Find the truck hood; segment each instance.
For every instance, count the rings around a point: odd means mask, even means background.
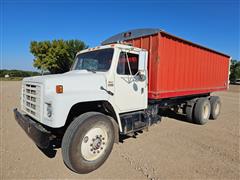
[[[72,77],[82,75],[80,76],[96,75],[96,74],[99,75],[99,73],[93,73],[86,70],[74,70],[76,71],[71,71],[61,74],[55,74],[39,76],[27,77],[22,80],[25,82],[42,83],[43,83],[47,80],[54,80],[58,79],[71,77],[72,79]]]
[[[64,92],[81,91],[89,91],[99,89],[102,85],[105,89],[106,87],[106,78],[105,73],[99,72],[94,73],[84,70],[74,70],[76,71],[72,71],[65,73],[61,74],[49,75],[39,76],[24,78],[23,81],[24,82],[38,83],[43,85],[45,90],[45,92],[55,92],[55,89],[56,85],[62,85],[64,90]]]

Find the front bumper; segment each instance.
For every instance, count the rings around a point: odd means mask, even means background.
[[[41,124],[34,121],[29,117],[20,113],[17,109],[12,110],[14,111],[15,118],[18,123],[29,137],[35,142],[35,144],[41,148],[48,148],[50,144],[51,140],[53,140],[54,136],[52,135],[50,131],[46,130]]]

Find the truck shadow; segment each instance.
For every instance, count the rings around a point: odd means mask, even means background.
[[[166,117],[179,121],[183,122],[190,123],[194,124],[193,121],[188,119],[186,115],[178,113],[175,112],[175,111],[168,109],[165,110],[160,112],[159,115],[162,117]],[[124,141],[130,138],[137,138],[138,135],[143,133],[144,130],[141,130],[137,131],[129,135],[124,135],[120,134],[119,137],[119,143],[124,143]]]
[[[131,138],[132,138],[136,139],[138,135],[143,133],[143,130],[138,130],[140,131],[137,131],[133,133],[130,135],[126,135],[120,134],[119,137],[119,143],[124,143],[124,140]]]
[[[161,112],[160,113],[159,115],[163,117],[168,117],[173,119],[176,120],[188,123],[190,123],[194,124],[193,121],[188,119],[186,115],[174,112],[173,110],[167,109]]]
[[[57,153],[57,149],[60,149],[61,147],[61,139],[59,139],[57,140],[51,141],[50,145],[48,146],[49,147],[44,149],[37,146],[37,147],[41,152],[42,153],[46,156],[51,159],[55,157]],[[124,143],[124,140],[131,138],[137,138],[137,135],[144,133],[142,132],[144,131],[140,130],[136,132],[135,132],[131,135],[121,135],[120,133],[119,138],[119,143]]]
[[[51,141],[49,147],[45,149],[43,149],[37,146],[40,151],[49,158],[54,158],[56,156],[57,150],[57,149],[61,148],[61,139],[56,139],[53,141]],[[188,123],[193,123],[192,121],[187,119],[187,118],[184,114],[180,114],[168,109],[168,110],[161,111],[159,115],[163,117],[168,117],[172,119]],[[143,130],[140,130],[128,135],[124,135],[120,134],[119,137],[119,143],[124,143],[124,141],[130,138],[134,138],[136,139],[138,135],[143,133]]]
[[[57,149],[61,148],[61,139],[56,139],[52,141],[51,141],[49,146],[47,146],[49,147],[44,149],[37,146],[40,151],[49,158],[54,158],[56,156],[57,150]]]

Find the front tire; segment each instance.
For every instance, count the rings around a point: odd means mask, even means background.
[[[75,172],[82,174],[88,173],[98,168],[103,164],[110,154],[113,147],[114,141],[114,129],[113,125],[111,121],[108,117],[103,114],[96,112],[88,112],[78,117],[70,124],[65,133],[62,142],[62,156],[65,163],[69,168]]]

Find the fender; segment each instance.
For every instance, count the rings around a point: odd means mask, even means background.
[[[120,132],[122,132],[122,128],[118,109],[116,107],[111,101],[109,98],[109,94],[108,94],[104,91],[100,90],[100,87],[99,90],[84,92],[69,93],[67,92],[62,94],[56,95],[50,97],[46,97],[46,99],[51,99],[53,110],[53,111],[51,119],[52,120],[44,119],[44,124],[54,128],[59,128],[64,126],[66,122],[69,113],[72,107],[77,104],[81,103],[94,102],[99,101],[106,102],[111,105],[112,108],[116,116],[116,120],[117,120]],[[84,94],[84,96],[79,96],[79,94]],[[63,102],[65,103],[63,105],[62,101]]]

